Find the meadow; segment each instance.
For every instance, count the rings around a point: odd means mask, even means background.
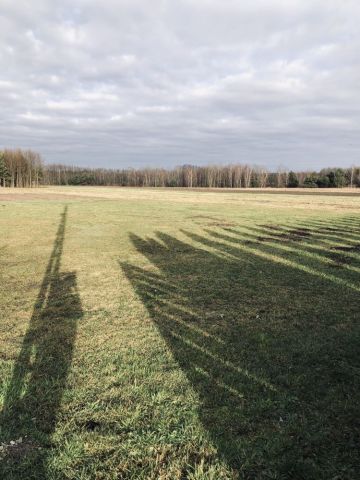
[[[33,189],[0,189],[0,479],[102,479],[180,479],[207,480],[234,479],[351,480],[358,478],[360,465],[360,328],[359,324],[360,262],[360,194],[342,191],[249,191],[84,187],[50,187]]]

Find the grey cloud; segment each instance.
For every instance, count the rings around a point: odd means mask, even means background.
[[[126,166],[222,163],[245,161],[276,168],[278,164],[299,168],[359,164],[360,74],[358,55],[360,48],[360,4],[355,0],[256,0],[240,2],[236,0],[121,0],[85,0],[54,2],[48,0],[18,1],[2,0],[0,11],[0,146],[18,146],[34,148],[42,152],[47,161],[103,166]]]

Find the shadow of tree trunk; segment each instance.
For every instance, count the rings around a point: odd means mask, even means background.
[[[53,248],[43,279],[21,350],[14,367],[12,377],[6,393],[1,419],[1,441],[7,445],[3,462],[4,475],[12,475],[5,478],[32,478],[41,479],[46,478],[46,461],[48,449],[51,448],[51,436],[55,429],[57,416],[71,363],[77,326],[77,321],[82,317],[82,309],[76,283],[76,274],[72,272],[61,272],[61,265],[67,216],[67,207],[65,207],[61,217]],[[11,446],[10,441],[19,441]]]

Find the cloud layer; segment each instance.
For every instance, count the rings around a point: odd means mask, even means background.
[[[113,0],[64,0],[57,2],[46,0],[2,0],[0,7],[0,145],[4,147],[28,147],[41,151],[47,161],[98,166],[131,166],[250,162],[274,168],[281,164],[290,168],[305,168],[332,165],[347,166],[360,163],[360,29],[360,3],[356,0]]]

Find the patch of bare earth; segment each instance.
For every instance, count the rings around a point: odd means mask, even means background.
[[[12,441],[8,444],[0,444],[0,459],[5,457],[10,458],[13,460],[19,460],[28,454],[35,450],[39,448],[39,445],[29,439],[25,439],[19,438],[19,439]]]
[[[356,245],[348,246],[338,246],[332,247],[332,250],[340,251],[345,252],[360,252],[360,244],[354,244]]]
[[[43,193],[18,193],[20,194],[12,193],[3,193],[0,197],[0,201],[21,201],[44,200],[56,200],[77,199],[82,200],[87,199],[91,199],[94,197],[81,195],[71,194],[65,194]]]
[[[304,238],[308,238],[312,235],[311,230],[306,228],[300,228],[294,229],[287,231],[283,231],[278,227],[274,225],[262,225],[271,231],[271,236],[258,236],[257,239],[259,242],[272,241],[284,241],[288,240],[293,241],[300,241]]]

